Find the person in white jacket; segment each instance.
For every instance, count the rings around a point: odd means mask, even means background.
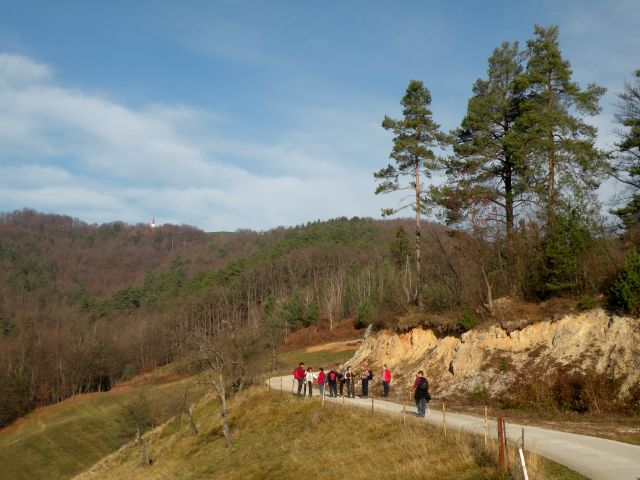
[[[317,377],[312,371],[312,367],[308,367],[307,371],[305,375],[305,390],[304,394],[306,397],[306,392],[308,386],[309,396],[310,397],[312,397],[312,388],[313,384]]]

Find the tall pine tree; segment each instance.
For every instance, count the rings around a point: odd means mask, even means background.
[[[405,190],[412,190],[414,199],[399,207],[383,210],[383,215],[391,215],[407,208],[414,208],[416,222],[415,243],[415,266],[417,279],[416,283],[415,300],[420,309],[422,305],[422,287],[423,283],[420,253],[421,242],[420,219],[427,206],[424,196],[426,191],[421,182],[421,177],[430,178],[432,171],[438,168],[434,148],[439,146],[444,147],[448,142],[448,136],[440,131],[440,126],[433,121],[430,109],[431,94],[421,81],[411,80],[401,103],[403,107],[403,119],[396,120],[385,116],[381,126],[394,133],[393,148],[389,157],[395,161],[395,165],[390,164],[373,175],[381,182],[376,189],[376,194]],[[400,177],[410,177],[406,185],[400,184]]]
[[[528,41],[526,50],[527,62],[523,85],[526,89],[527,95],[519,121],[522,138],[520,145],[527,156],[530,168],[536,165],[545,176],[539,178],[538,193],[550,221],[563,193],[581,195],[596,190],[606,166],[605,157],[595,146],[596,128],[584,122],[585,115],[594,115],[600,112],[599,100],[606,89],[591,83],[584,90],[573,80],[569,62],[563,59],[559,46],[557,26],[544,27],[534,26],[535,38]]]
[[[494,50],[488,61],[487,79],[477,79],[473,87],[473,95],[468,103],[467,112],[459,128],[454,133],[454,156],[447,158],[444,163],[447,179],[446,184],[432,190],[432,199],[445,209],[447,223],[463,222],[471,217],[497,216],[504,224],[508,258],[507,269],[512,270],[514,223],[518,206],[525,201],[531,190],[526,166],[519,152],[517,132],[513,129],[520,112],[520,106],[524,97],[521,79],[524,70],[518,44],[506,42]],[[508,276],[511,281],[514,275],[510,270]]]
[[[617,150],[613,160],[613,176],[627,186],[626,193],[623,199],[624,205],[612,212],[620,217],[626,227],[631,228],[637,226],[640,220],[640,69],[634,73],[634,83],[626,83],[623,92],[618,95],[620,102],[617,107],[616,120],[624,128],[619,132],[620,140],[616,145]]]

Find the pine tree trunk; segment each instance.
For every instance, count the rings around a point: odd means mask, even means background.
[[[548,147],[548,190],[550,213],[555,199],[555,146],[553,134],[553,127],[549,127],[547,134],[549,144]],[[552,110],[554,101],[553,88],[550,78],[547,83],[548,96],[547,109],[547,115],[550,115]]]
[[[416,258],[415,263],[417,277],[416,290],[416,303],[419,310],[422,308],[422,283],[421,260],[420,256],[421,250],[421,242],[420,219],[421,210],[420,191],[420,162],[417,158],[415,169],[416,207]]]
[[[505,171],[504,184],[505,182],[505,209],[506,231],[507,261],[507,279],[509,292],[513,293],[515,286],[515,274],[514,241],[514,210],[513,187],[512,181],[513,171],[513,167],[510,159],[507,159]]]

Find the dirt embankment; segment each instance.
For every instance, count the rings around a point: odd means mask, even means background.
[[[637,319],[610,315],[600,308],[583,313],[567,315],[557,320],[541,321],[509,332],[498,326],[481,326],[458,337],[450,336],[438,339],[432,330],[419,328],[400,334],[390,331],[379,331],[368,337],[350,362],[355,365],[362,363],[378,366],[385,363],[395,372],[395,378],[401,381],[410,381],[419,369],[424,370],[430,379],[432,393],[438,396],[467,395],[471,392],[481,390],[493,395],[508,394],[509,389],[522,377],[551,381],[561,371],[591,371],[619,379],[622,395],[640,381],[640,332]]]
[[[317,345],[340,340],[359,338],[363,335],[365,329],[358,329],[354,327],[354,317],[348,317],[334,322],[333,329],[329,329],[329,322],[320,322],[307,327],[301,328],[288,335],[283,346],[283,350],[293,350],[305,347],[311,347]]]

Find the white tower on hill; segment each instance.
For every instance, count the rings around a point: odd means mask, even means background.
[[[156,222],[155,217],[154,217],[151,222],[150,225],[151,228],[155,228],[157,227],[157,223]]]

